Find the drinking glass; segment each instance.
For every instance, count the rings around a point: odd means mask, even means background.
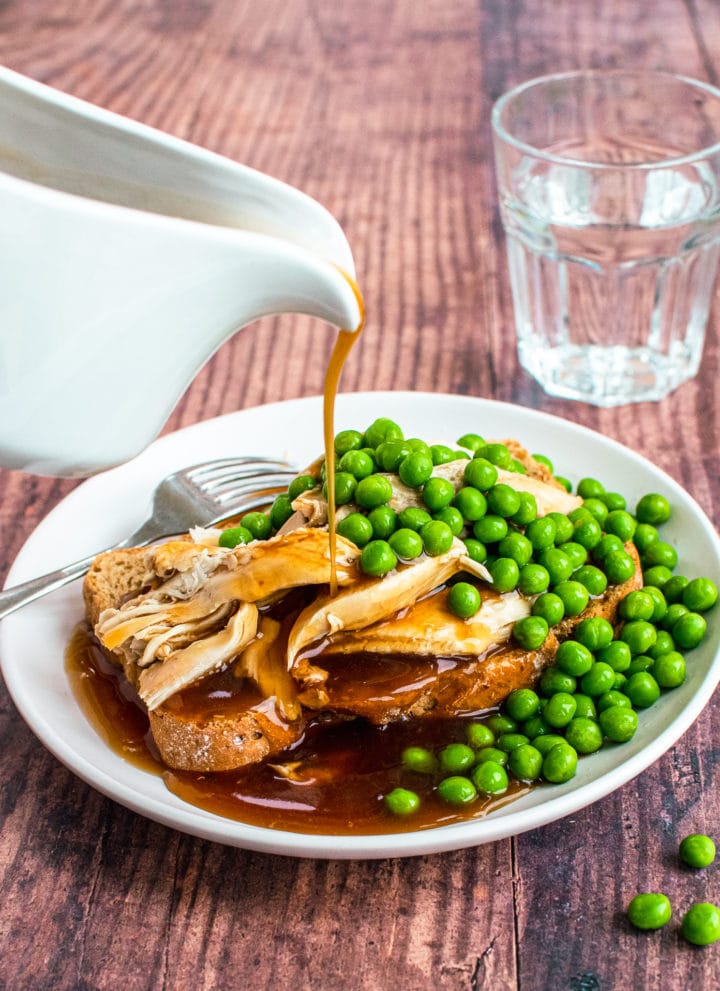
[[[520,362],[550,394],[604,406],[662,398],[698,371],[718,263],[720,238],[720,91],[702,82],[662,72],[627,70],[588,70],[552,75],[526,82],[501,97],[493,107],[492,119],[501,214],[506,235]]]

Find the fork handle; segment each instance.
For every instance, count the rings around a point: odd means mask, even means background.
[[[40,577],[22,583],[0,592],[0,620],[17,609],[33,601],[83,575],[87,572],[96,555],[93,554],[81,560]]]

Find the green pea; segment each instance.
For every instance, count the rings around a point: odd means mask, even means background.
[[[672,572],[666,565],[656,565],[643,571],[643,578],[645,586],[656,586],[660,588],[664,587],[672,577]]]
[[[388,543],[399,559],[406,560],[412,560],[420,556],[423,551],[423,543],[421,537],[415,531],[408,528],[398,528],[388,539]]]
[[[433,514],[433,519],[445,523],[450,529],[454,536],[458,536],[464,531],[464,523],[462,515],[454,506],[447,506]]]
[[[335,475],[335,502],[337,506],[345,505],[353,501],[354,494],[358,483],[354,475],[348,472],[337,472]],[[327,481],[322,486],[323,495],[327,500],[328,496],[328,486]]]
[[[584,500],[583,505],[593,516],[600,526],[602,527],[608,515],[608,507],[598,498],[591,498]]]
[[[666,522],[670,518],[671,512],[671,508],[667,499],[662,495],[655,493],[651,493],[643,496],[637,504],[636,508],[635,515],[639,523],[646,523],[654,526],[658,526]]]
[[[508,753],[493,746],[489,746],[479,749],[476,755],[478,765],[489,761],[499,764],[504,767],[508,762]]]
[[[683,603],[679,602],[671,605],[667,608],[666,612],[661,621],[661,625],[663,629],[670,631],[681,616],[688,614],[689,610]]]
[[[458,446],[463,447],[474,453],[486,444],[485,438],[475,433],[467,433],[460,437],[457,441]]]
[[[522,462],[517,459],[513,458],[509,466],[509,470],[512,472],[527,475],[527,470],[525,466]]]
[[[496,747],[504,752],[509,753],[514,749],[529,742],[528,737],[520,733],[506,733],[498,736],[496,743]]]
[[[566,492],[570,493],[572,490],[572,485],[569,479],[563,476],[555,475],[554,480],[564,488]]]
[[[703,834],[691,834],[682,840],[679,847],[679,857],[686,865],[698,869],[706,868],[714,861],[716,853],[715,844],[711,838]]]
[[[561,692],[565,692],[571,694],[575,692],[577,687],[577,680],[574,676],[567,674],[555,665],[550,665],[542,673],[539,683],[539,691],[541,695],[548,697]]]
[[[468,582],[461,581],[451,586],[448,595],[447,602],[449,611],[454,615],[463,619],[473,617],[478,611],[481,604],[481,596],[479,590],[473,585]]]
[[[514,777],[521,781],[530,782],[537,780],[541,774],[543,762],[543,756],[538,749],[528,743],[518,746],[509,753],[508,766]]]
[[[566,616],[576,616],[581,614],[587,606],[589,601],[589,594],[585,586],[576,581],[563,581],[556,585],[554,591],[562,600]]]
[[[350,429],[339,432],[334,439],[334,448],[337,455],[341,456],[350,451],[362,448],[364,440],[363,436],[360,432]]]
[[[576,701],[576,709],[575,718],[585,718],[597,720],[597,709],[594,700],[589,696],[579,693],[575,693],[574,697]]]
[[[655,608],[655,604],[651,596],[642,590],[633,590],[626,595],[621,601],[619,607],[619,614],[621,618],[628,620],[643,620],[647,621],[651,620]]]
[[[634,657],[628,667],[624,672],[627,678],[638,672],[652,671],[651,670],[654,663],[654,659],[647,655],[639,655]]]
[[[475,522],[473,526],[473,533],[476,539],[486,544],[496,543],[503,539],[508,532],[508,525],[506,520],[502,517],[490,514]]]
[[[683,655],[676,651],[670,651],[655,658],[651,671],[653,677],[661,688],[670,689],[677,687],[684,682],[686,675],[686,664]]]
[[[639,523],[636,528],[633,537],[633,541],[639,552],[644,553],[651,544],[659,539],[659,535],[657,529],[650,524],[644,523]]]
[[[558,692],[550,697],[546,703],[543,710],[543,718],[550,727],[555,728],[561,728],[567,726],[576,714],[577,703],[573,695],[565,692]]]
[[[623,510],[614,510],[609,513],[605,521],[604,526],[605,532],[611,534],[616,535],[624,543],[632,540],[637,524],[633,516],[629,513]]]
[[[525,688],[513,690],[505,701],[504,707],[510,717],[518,721],[524,721],[535,715],[538,711],[540,707],[540,699],[536,692],[531,689]]]
[[[682,602],[692,612],[698,613],[706,612],[714,606],[718,599],[718,589],[715,583],[709,578],[701,577],[691,580],[682,593]]]
[[[568,781],[576,775],[578,757],[575,749],[564,740],[563,743],[557,744],[545,755],[543,762],[543,777],[548,781],[554,783],[563,783]]]
[[[635,563],[632,557],[628,553],[624,551],[613,551],[606,555],[603,561],[603,567],[609,581],[614,584],[620,584],[631,579],[635,572]]]
[[[385,796],[384,801],[386,808],[394,815],[402,817],[414,814],[420,808],[420,798],[416,793],[408,789],[397,787]]]
[[[587,550],[595,547],[600,541],[602,537],[602,530],[598,521],[594,517],[590,517],[579,521],[574,525],[573,541]]]
[[[654,659],[662,654],[670,652],[675,649],[675,644],[671,634],[663,629],[657,632],[655,643],[644,652]]]
[[[462,486],[454,497],[454,505],[462,515],[463,519],[469,522],[474,522],[485,516],[487,511],[487,501],[484,495],[477,489],[471,486]]]
[[[433,753],[425,747],[417,746],[408,746],[402,751],[401,758],[401,762],[404,768],[417,773],[428,774],[434,774],[438,767],[438,763]]]
[[[678,561],[678,555],[676,550],[673,546],[666,542],[658,540],[650,545],[642,556],[642,563],[644,569],[660,566],[667,567],[672,571],[676,566]]]
[[[402,440],[404,435],[402,430],[397,423],[388,418],[378,418],[369,426],[365,432],[364,441],[366,446],[373,448],[377,448],[383,441],[394,439]]]
[[[626,500],[620,493],[612,492],[604,492],[599,498],[603,501],[610,511],[622,510],[626,509]]]
[[[441,749],[438,754],[439,765],[442,772],[446,774],[460,774],[472,767],[475,762],[475,751],[469,746],[462,743],[451,743]]]
[[[272,528],[276,531],[280,529],[284,524],[293,514],[290,497],[286,494],[281,494],[276,497],[270,510],[270,517]]]
[[[487,492],[487,504],[492,514],[507,518],[511,517],[520,509],[520,496],[518,492],[505,483],[497,483]]]
[[[627,912],[629,920],[635,928],[646,931],[660,929],[670,921],[672,914],[671,904],[666,894],[649,892],[636,895],[631,901],[628,906]]]
[[[489,566],[489,570],[492,576],[493,582],[493,588],[498,592],[508,592],[514,590],[517,586],[519,579],[519,568],[516,562],[511,558],[498,558]]]
[[[506,445],[499,443],[489,443],[475,451],[475,457],[484,459],[502,469],[509,469],[513,459]]]
[[[677,646],[683,650],[690,650],[698,646],[705,635],[707,624],[703,616],[695,612],[686,612],[673,625],[671,630],[673,638]]]
[[[524,595],[529,597],[540,594],[548,589],[550,581],[550,577],[548,571],[543,566],[538,564],[529,563],[520,568],[520,572],[518,586],[519,591]]]
[[[476,457],[468,462],[464,470],[464,483],[486,493],[496,483],[498,476],[497,468],[485,458],[480,458]]]
[[[395,530],[397,525],[397,514],[390,506],[378,506],[369,513],[367,518],[371,525],[374,539],[386,539],[390,537]]]
[[[532,741],[532,745],[539,750],[542,755],[546,756],[554,746],[565,743],[564,737],[556,734],[545,733],[535,737]]]
[[[555,543],[559,545],[564,543],[570,540],[574,531],[574,527],[572,521],[564,514],[556,512],[552,512],[542,519],[548,519],[555,523],[556,530]]]
[[[683,601],[683,594],[690,582],[688,578],[682,575],[673,575],[664,585],[662,590],[667,602],[670,604]]]
[[[578,625],[574,634],[576,640],[593,652],[600,650],[610,645],[613,640],[614,632],[612,624],[603,617],[597,616],[584,619]]]
[[[487,718],[487,724],[494,733],[496,738],[505,733],[515,732],[517,729],[517,721],[501,713],[496,713]]]
[[[578,753],[585,754],[594,753],[602,747],[603,741],[603,733],[597,722],[591,718],[575,716],[567,725],[565,731],[565,737],[567,741]]]
[[[358,481],[354,494],[355,502],[363,508],[372,509],[384,505],[392,498],[393,492],[392,486],[388,479],[378,474],[372,474]]]
[[[350,514],[338,522],[337,527],[337,533],[354,543],[359,547],[363,547],[373,538],[373,527],[368,518],[358,512]]]
[[[303,474],[295,478],[290,484],[288,488],[288,495],[292,502],[305,492],[313,489],[318,486],[318,480],[309,474]]]
[[[519,492],[520,504],[518,509],[511,517],[512,522],[519,526],[527,526],[537,518],[538,512],[537,502],[534,495],[528,492]]]
[[[513,636],[518,645],[524,649],[529,651],[538,649],[545,641],[548,635],[548,624],[542,617],[536,616],[529,616],[515,622],[513,626]]]
[[[615,672],[609,665],[597,660],[582,678],[581,683],[582,692],[592,697],[597,697],[612,689],[615,683]]]
[[[448,525],[439,520],[432,520],[421,528],[420,534],[425,552],[430,556],[439,556],[446,553],[452,546],[454,538],[452,531]]]
[[[250,531],[243,526],[237,526],[226,529],[222,532],[218,540],[219,546],[231,549],[241,544],[246,544],[255,539]]]
[[[557,536],[557,525],[555,521],[547,515],[533,520],[528,524],[525,531],[525,535],[536,551],[542,551],[552,546]]]
[[[242,517],[241,526],[252,533],[253,539],[264,540],[270,536],[272,528],[272,524],[269,515],[258,511],[247,513]]]
[[[553,593],[548,592],[540,595],[533,604],[531,608],[532,615],[536,616],[540,616],[545,619],[549,626],[554,626],[561,622],[564,617],[564,606],[560,597]]]
[[[518,532],[511,532],[498,543],[498,554],[500,557],[511,558],[516,562],[519,568],[523,567],[530,561],[533,551],[532,545],[526,537]]]
[[[578,542],[574,541],[569,541],[562,545],[562,552],[566,554],[570,559],[573,570],[574,571],[584,565],[588,557],[587,549]]]
[[[472,560],[478,563],[484,563],[487,559],[487,549],[483,543],[473,538],[465,538],[464,541],[468,557]]]
[[[625,687],[625,693],[630,699],[635,708],[648,708],[656,702],[660,695],[660,688],[656,680],[648,671],[634,673],[629,677]]]
[[[601,564],[610,553],[624,551],[624,545],[620,538],[612,534],[606,534],[592,550],[593,559]]]
[[[602,570],[592,565],[584,565],[577,570],[573,576],[573,580],[580,582],[587,589],[591,596],[599,596],[603,594],[607,587],[608,581],[606,576]]]
[[[509,784],[507,772],[501,764],[492,760],[486,760],[478,764],[472,771],[472,780],[477,791],[486,795],[498,795],[506,792]]]
[[[449,463],[456,460],[456,455],[453,449],[445,445],[431,445],[430,449],[433,465],[436,466]]]
[[[605,493],[605,486],[599,481],[591,477],[586,477],[581,479],[578,483],[576,491],[579,496],[583,499],[598,498]]]
[[[468,723],[466,730],[466,735],[468,744],[475,749],[478,749],[492,746],[495,741],[495,735],[487,724],[479,722]]]
[[[547,733],[549,728],[540,715],[535,715],[521,723],[520,728],[521,732],[531,740],[540,735]]]
[[[401,482],[413,489],[419,489],[425,484],[432,474],[433,467],[432,458],[423,451],[414,451],[402,460],[398,469],[398,473]]]
[[[393,570],[397,566],[398,560],[390,545],[384,540],[372,540],[362,549],[360,564],[362,571],[369,576],[381,577]]]
[[[592,513],[583,506],[580,506],[575,508],[568,513],[568,518],[570,519],[574,526],[578,523],[584,520],[594,520]]]
[[[601,712],[613,706],[617,706],[631,708],[632,706],[630,699],[623,693],[615,689],[612,689],[602,694],[598,699],[597,704],[598,711]]]
[[[709,945],[720,939],[720,909],[712,903],[699,903],[692,906],[684,916],[681,925],[682,933],[686,940],[696,945],[702,946]]]
[[[418,438],[410,438],[406,440],[406,442],[410,448],[411,452],[420,452],[429,456],[431,456],[430,447],[426,441]]]
[[[437,793],[440,799],[447,804],[460,806],[472,804],[477,798],[477,791],[475,785],[466,777],[458,775],[454,775],[443,779],[439,783],[437,787]]]
[[[629,645],[632,654],[643,654],[647,653],[649,648],[655,643],[657,635],[657,630],[651,623],[640,620],[633,620],[625,623],[620,634],[620,639]]]
[[[556,585],[570,578],[573,571],[572,563],[570,557],[562,550],[558,548],[549,548],[541,552],[538,561],[549,572],[551,584]]]
[[[614,640],[614,641],[596,652],[596,659],[608,664],[615,672],[625,672],[630,666],[632,659],[631,651],[628,645],[623,641]]]
[[[558,667],[565,673],[577,677],[582,677],[590,670],[594,662],[593,656],[588,647],[577,641],[570,639],[560,644],[557,651],[555,660]]]
[[[434,513],[451,504],[455,494],[453,484],[446,479],[441,477],[433,476],[427,480],[423,487],[422,496],[423,501],[430,511]]]
[[[418,507],[407,507],[399,512],[397,521],[400,527],[410,529],[419,532],[425,524],[430,522],[432,518],[428,512]]]
[[[653,585],[644,587],[643,591],[650,596],[654,603],[654,611],[650,621],[654,623],[660,622],[666,614],[668,606],[663,590]]]
[[[411,447],[407,442],[400,440],[388,440],[378,446],[375,453],[375,461],[382,470],[386,472],[397,473],[400,464],[411,452]]]

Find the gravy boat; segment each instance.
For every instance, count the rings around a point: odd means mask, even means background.
[[[351,251],[340,226],[322,206],[296,189],[249,168],[0,68],[0,465],[50,475],[84,476],[133,458],[156,436],[188,383],[217,348],[239,328],[264,315],[291,312],[309,314],[351,331],[361,323],[360,302],[345,274],[355,276]]]

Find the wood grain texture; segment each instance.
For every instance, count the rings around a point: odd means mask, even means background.
[[[604,411],[549,398],[517,365],[504,246],[495,201],[489,125],[490,103],[509,85],[539,73],[582,65],[647,65],[714,80],[720,64],[720,16],[711,0],[654,0],[650,2],[543,0],[381,0],[360,6],[343,0],[34,0],[0,4],[0,62],[43,81],[274,174],[314,195],[338,217],[350,239],[369,314],[368,327],[343,376],[342,389],[419,389],[487,396],[553,412],[604,432],[645,454],[685,485],[717,524],[719,351],[715,307],[700,375],[662,403]],[[682,872],[675,865],[676,840],[688,831],[715,831],[720,817],[720,716],[716,697],[679,744],[640,779],[570,819],[509,841],[443,856],[355,864],[266,857],[195,840],[146,821],[93,792],[63,769],[34,739],[3,690],[0,694],[1,779],[0,988],[10,991],[266,988],[539,991],[704,991],[720,987],[720,950],[695,950],[679,940],[674,926],[651,938],[630,931],[621,913],[632,894],[645,888],[666,890],[677,906],[703,898],[720,901],[720,874]],[[166,429],[264,402],[318,393],[333,333],[307,317],[263,319],[232,338],[197,376],[178,405]],[[75,484],[0,471],[1,575],[5,573],[28,533]]]

